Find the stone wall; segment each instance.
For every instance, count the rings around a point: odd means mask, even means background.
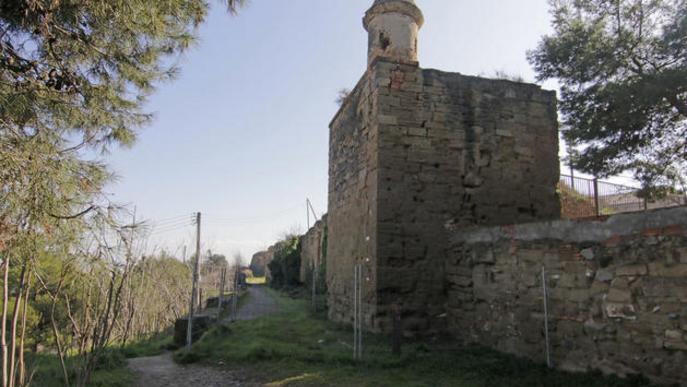
[[[253,256],[249,267],[252,272],[254,276],[259,277],[265,276],[269,280],[271,277],[268,265],[273,260],[276,248],[276,244],[268,248],[267,250],[256,253]]]
[[[312,275],[312,271],[314,267],[319,267],[322,262],[323,254],[323,249],[327,246],[323,246],[327,221],[327,217],[325,214],[322,219],[316,222],[314,226],[305,234],[300,238],[301,252],[300,274],[299,277],[301,283],[307,283]]]
[[[354,259],[364,258],[365,266],[366,311],[371,308],[366,326],[382,332],[390,327],[390,305],[401,300],[406,305],[407,330],[426,333],[443,329],[442,322],[434,317],[443,313],[446,296],[443,267],[448,245],[447,228],[508,223],[559,218],[560,208],[556,187],[559,177],[556,95],[534,85],[466,76],[377,60],[370,68],[331,124],[330,157],[328,278],[334,319],[349,320],[353,264]]]
[[[493,80],[381,62],[375,67],[379,111],[379,222],[378,279],[379,303],[388,305],[400,297],[415,315],[408,318],[415,326],[406,327],[424,333],[442,328],[428,325],[442,312],[445,300],[442,268],[448,245],[446,226],[491,225],[561,217],[556,188],[559,179],[557,118],[555,93],[546,91],[535,85],[499,80]]]
[[[329,180],[328,211],[327,278],[329,317],[333,320],[341,322],[352,321],[352,308],[354,268],[356,260],[366,260],[366,274],[370,285],[364,289],[363,301],[371,305],[375,305],[374,276],[376,271],[370,260],[376,253],[377,175],[377,128],[374,115],[375,107],[374,89],[366,74],[347,98],[330,125]],[[369,322],[374,314],[374,308],[367,308],[365,314],[365,320]]]
[[[550,338],[553,363],[560,368],[581,371],[595,369],[622,375],[641,373],[659,382],[687,384],[684,368],[687,363],[687,207],[644,213],[617,215],[601,221],[557,221],[502,227],[455,231],[452,240],[452,251],[446,263],[448,290],[448,328],[455,336],[503,351],[529,357],[543,362],[545,353],[542,266],[547,274]]]

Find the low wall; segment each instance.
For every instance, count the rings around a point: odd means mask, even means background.
[[[323,240],[325,233],[327,216],[325,215],[321,220],[317,221],[313,227],[305,234],[300,238],[301,252],[301,261],[299,278],[301,283],[307,283],[312,273],[313,266],[318,266],[322,263],[323,249]]]
[[[613,216],[601,221],[557,221],[456,231],[452,237],[450,257],[446,262],[448,301],[448,327],[454,335],[467,341],[480,343],[498,350],[545,362],[545,343],[542,268],[546,269],[551,357],[555,367],[576,371],[595,369],[621,375],[640,373],[658,382],[687,384],[687,207]]]

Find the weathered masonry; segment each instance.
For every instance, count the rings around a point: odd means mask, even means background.
[[[687,384],[685,369],[687,362],[687,207],[634,214],[617,215],[603,221],[557,221],[457,231],[453,233],[451,253],[445,263],[449,294],[448,315],[450,332],[466,341],[478,342],[499,350],[544,361],[545,345],[542,267],[546,268],[545,280],[548,288],[548,317],[551,353],[554,366],[575,371],[595,369],[622,375],[641,373],[658,382]]]
[[[369,33],[368,69],[330,124],[330,162],[327,276],[331,319],[350,322],[352,314],[354,264],[360,261],[364,266],[363,307],[365,327],[380,332],[389,328],[389,308],[394,303],[402,304],[406,331],[429,333],[446,328],[445,312],[449,294],[445,281],[445,264],[449,245],[448,230],[469,226],[506,224],[560,218],[560,208],[555,189],[559,176],[557,118],[555,93],[546,91],[535,85],[474,77],[420,68],[417,62],[417,33],[423,22],[422,14],[412,0],[377,0],[365,16],[364,24]]]
[[[299,279],[301,283],[307,283],[311,281],[314,269],[320,267],[323,255],[323,248],[325,248],[326,238],[327,217],[325,214],[321,220],[316,221],[315,225],[304,234],[300,239],[301,252],[300,259],[300,266]]]

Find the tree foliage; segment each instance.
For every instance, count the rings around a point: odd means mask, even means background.
[[[536,70],[539,80],[556,79],[561,83],[561,107],[564,137],[577,156],[572,160],[577,168],[602,177],[630,170],[648,187],[671,186],[685,178],[687,171],[687,0],[551,0],[554,34],[544,37],[537,49],[529,53],[529,58]]]
[[[301,248],[299,235],[288,235],[276,245],[273,259],[268,265],[271,275],[270,286],[277,288],[291,288],[300,285],[300,269],[301,261],[300,252]]]
[[[132,146],[138,130],[153,118],[145,109],[147,99],[159,83],[173,78],[177,72],[176,58],[194,42],[196,28],[206,17],[209,5],[205,0],[3,0],[0,4],[0,250],[2,283],[2,386],[25,385],[28,376],[23,363],[25,347],[40,341],[63,358],[65,354],[77,354],[80,358],[76,384],[84,386],[103,349],[114,342],[123,341],[168,323],[168,319],[182,312],[182,304],[140,308],[140,293],[157,300],[167,297],[175,302],[182,299],[179,289],[153,287],[145,280],[162,266],[178,274],[187,268],[164,259],[142,262],[132,246],[138,225],[127,223],[128,216],[120,207],[110,202],[103,188],[113,177],[102,157],[115,146]],[[181,277],[167,278],[160,273],[158,281],[185,284]],[[226,0],[229,11],[234,13],[243,0]],[[63,362],[64,383],[69,384],[69,375]]]

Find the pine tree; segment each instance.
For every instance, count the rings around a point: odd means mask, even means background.
[[[561,107],[564,137],[578,156],[574,160],[575,166],[586,172],[600,176],[607,176],[631,170],[646,187],[655,189],[683,184],[687,175],[687,0],[551,0],[554,34],[544,37],[537,49],[529,53],[529,58],[536,70],[539,80],[556,79],[561,83]]]
[[[177,72],[173,59],[192,45],[197,27],[206,17],[209,5],[205,0],[3,0],[0,4],[0,240],[1,276],[21,268],[21,278],[34,284],[43,281],[38,272],[36,256],[48,252],[66,268],[87,266],[74,264],[82,244],[90,244],[90,250],[112,252],[112,248],[98,238],[111,232],[127,243],[113,206],[103,192],[103,187],[113,176],[99,156],[116,146],[130,146],[135,142],[137,130],[151,121],[151,115],[143,109],[147,99],[159,83],[172,79]],[[7,311],[8,301],[3,300],[2,322],[10,319],[16,323],[2,328],[2,386],[21,384],[24,377],[23,352],[23,330],[16,327],[19,308]],[[16,306],[23,299],[26,305],[29,292],[20,284],[2,281],[4,298],[11,296]],[[122,284],[133,266],[128,261],[122,270],[116,262],[102,262]],[[76,385],[86,384],[98,353],[91,353],[81,380]],[[226,0],[229,11],[233,14],[244,0]],[[88,253],[87,264],[101,256]],[[58,287],[53,304],[53,315],[60,291]],[[63,363],[64,380],[67,385],[68,373]],[[102,250],[92,246],[103,242]],[[116,319],[108,313],[103,319]],[[107,345],[107,333],[102,344]]]

